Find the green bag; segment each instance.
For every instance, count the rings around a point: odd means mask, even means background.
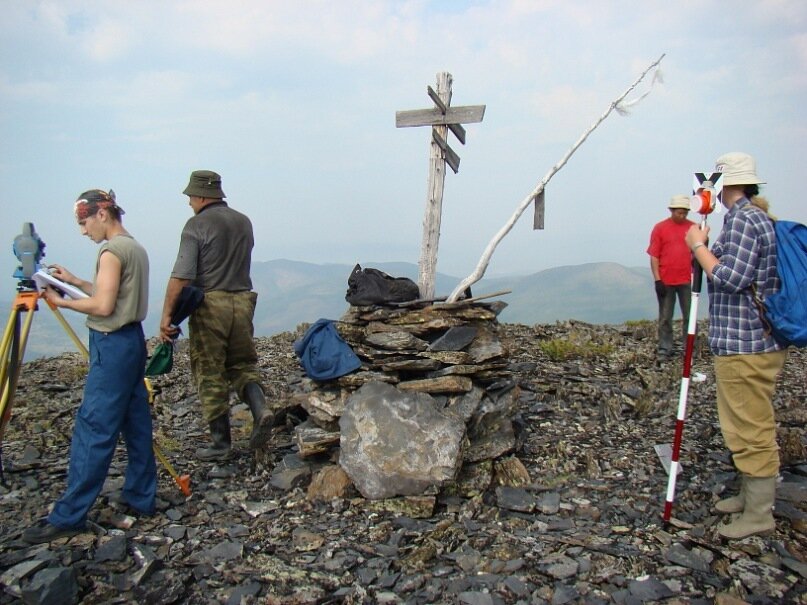
[[[155,349],[147,364],[145,371],[145,376],[156,376],[171,372],[173,364],[173,344],[161,342]]]

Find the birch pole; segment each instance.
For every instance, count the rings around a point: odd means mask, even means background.
[[[659,58],[643,71],[637,79],[617,98],[610,104],[608,108],[582,135],[560,160],[552,167],[535,188],[519,205],[514,213],[501,229],[494,236],[485,249],[473,272],[459,283],[447,299],[447,303],[456,302],[466,289],[481,279],[486,271],[491,257],[495,249],[503,238],[512,228],[526,208],[543,192],[547,184],[551,179],[568,161],[575,152],[587,139],[590,135],[615,109],[619,110],[618,106],[642,81],[650,71],[657,67],[666,55],[662,54]]]

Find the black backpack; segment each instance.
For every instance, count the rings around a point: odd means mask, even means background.
[[[410,279],[401,277],[393,277],[379,270],[372,268],[363,269],[357,263],[348,279],[348,288],[345,298],[348,303],[355,306],[364,306],[389,303],[398,303],[419,299],[419,289],[416,283]]]

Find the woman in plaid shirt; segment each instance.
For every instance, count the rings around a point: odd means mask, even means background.
[[[724,439],[742,479],[740,495],[719,501],[715,508],[722,513],[741,513],[735,520],[718,528],[719,534],[728,539],[737,539],[757,534],[769,534],[776,528],[772,512],[779,462],[772,398],[777,377],[786,360],[786,350],[774,340],[760,311],[758,301],[778,291],[780,286],[776,271],[776,241],[772,221],[765,211],[753,203],[762,182],[757,176],[754,157],[744,153],[732,152],[717,158],[715,172],[722,172],[723,190],[722,204],[727,208],[723,229],[709,251],[707,244],[709,229],[691,228],[685,237],[694,257],[708,276],[709,304],[709,345],[714,357],[719,421]]]

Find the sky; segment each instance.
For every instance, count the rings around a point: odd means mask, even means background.
[[[193,169],[219,171],[229,204],[252,218],[255,234],[254,262],[284,258],[315,263],[419,262],[428,183],[430,128],[395,128],[395,111],[432,107],[426,86],[436,87],[437,73],[449,72],[453,79],[452,105],[486,105],[483,122],[468,125],[465,146],[450,135],[448,142],[461,158],[459,173],[446,172],[437,269],[461,279],[472,272],[489,242],[538,183],[615,100],[660,56],[662,82],[650,88],[650,75],[627,100],[651,91],[626,117],[612,112],[547,184],[545,230],[535,232],[529,208],[494,251],[486,276],[529,274],[553,267],[605,261],[649,267],[646,249],[652,224],[669,216],[667,204],[671,195],[690,192],[694,173],[712,170],[716,157],[733,150],[753,154],[774,214],[807,223],[807,207],[797,188],[807,151],[807,4],[802,0],[686,0],[682,1],[520,0],[441,1],[417,0],[180,0],[0,0],[4,19],[0,20],[0,240],[8,245],[0,263],[11,297],[15,288],[13,238],[31,221],[46,245],[44,263],[59,263],[89,279],[98,247],[80,234],[71,210],[78,195],[89,188],[113,189],[126,212],[123,225],[149,250],[152,294],[164,290],[185,221],[193,214],[182,191]],[[708,223],[718,229],[722,218],[712,215]]]

